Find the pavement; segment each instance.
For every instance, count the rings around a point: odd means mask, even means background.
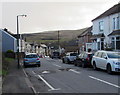
[[[4,94],[8,93],[6,94],[11,93],[33,93],[32,89],[31,88],[28,84],[28,80],[29,81],[27,77],[26,77],[22,68],[21,66],[18,70],[17,66],[17,62],[15,60],[12,65],[11,63],[10,65],[9,74],[4,78],[2,88],[2,93]]]

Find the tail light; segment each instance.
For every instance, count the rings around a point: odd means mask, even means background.
[[[88,57],[85,59],[88,61],[91,59]]]
[[[28,61],[28,59],[24,59],[24,61]]]
[[[40,58],[35,59],[38,60],[40,60]]]

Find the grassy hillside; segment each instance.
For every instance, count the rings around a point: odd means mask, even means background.
[[[46,44],[50,43],[54,46],[56,46],[58,42],[58,31],[44,31],[46,32],[39,33],[25,34],[23,34],[26,39],[27,42],[33,42],[33,41],[39,44],[42,43]],[[88,28],[83,28],[85,29],[75,30],[61,30],[59,31],[60,41],[60,45],[65,48],[67,45],[67,47],[72,43],[76,43],[77,37],[79,35]]]

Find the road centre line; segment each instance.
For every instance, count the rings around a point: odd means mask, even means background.
[[[115,84],[113,84],[111,83],[100,79],[92,76],[88,76],[91,78],[95,80],[98,80],[99,81],[107,84],[113,86],[117,88],[120,88],[120,86],[119,86]]]
[[[51,89],[48,91],[56,90],[60,90],[60,88],[56,89],[53,87],[43,78],[42,77],[41,75],[38,75],[39,78]]]
[[[81,72],[76,71],[72,69],[68,70],[71,71],[75,73],[80,74]]]
[[[52,65],[59,67],[63,67],[55,64],[54,64]]]

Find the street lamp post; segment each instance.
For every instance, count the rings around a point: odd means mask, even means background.
[[[26,17],[27,15],[17,15],[17,58],[18,63],[17,67],[19,68],[20,67],[19,54],[19,40],[20,36],[19,31],[19,19],[18,18],[21,16],[22,17]]]

